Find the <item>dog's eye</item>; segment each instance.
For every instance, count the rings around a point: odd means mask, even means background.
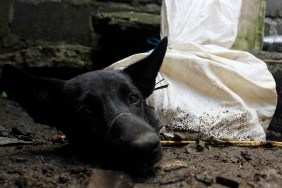
[[[139,97],[136,95],[134,94],[130,96],[129,99],[130,104],[135,104],[139,102]]]

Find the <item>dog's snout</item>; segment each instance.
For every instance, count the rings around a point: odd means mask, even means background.
[[[141,134],[134,140],[130,143],[129,150],[134,159],[132,160],[135,161],[139,161],[145,166],[151,166],[160,160],[162,156],[162,148],[159,139],[157,135],[152,133],[144,133],[146,134]]]
[[[126,165],[133,166],[131,165],[146,167],[152,166],[161,159],[162,155],[162,149],[158,135],[155,131],[149,124],[139,117],[135,115],[127,113],[123,113],[125,115],[117,116],[110,127],[110,131],[108,131],[108,142],[112,152],[115,152],[115,158],[119,158],[121,162],[122,160]]]
[[[133,150],[137,150],[143,153],[147,153],[149,154],[155,152],[159,149],[160,145],[160,143],[159,139],[156,134],[148,133],[143,135],[142,134],[138,137],[132,142],[131,141],[131,146]]]

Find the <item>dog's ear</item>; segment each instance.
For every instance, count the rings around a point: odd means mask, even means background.
[[[124,70],[131,78],[141,92],[144,98],[146,98],[150,96],[153,91],[155,87],[155,83],[156,77],[161,66],[166,52],[168,40],[166,36],[165,38],[163,38],[159,45],[155,48],[153,52],[145,58],[131,65],[124,69]]]
[[[33,117],[36,122],[42,123],[51,124],[56,121],[56,111],[57,104],[59,100],[60,94],[63,87],[65,81],[61,80],[36,77],[28,74],[18,69],[11,65],[4,65],[2,69],[2,73],[1,84],[0,88],[1,88],[7,93],[8,97],[15,99],[22,107],[26,109],[29,114]]]

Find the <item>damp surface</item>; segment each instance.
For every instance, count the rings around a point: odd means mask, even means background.
[[[35,123],[30,117],[18,104],[11,100],[5,99],[0,99],[0,123],[1,127],[0,132],[2,137],[15,137],[28,142],[29,139],[37,140],[38,144],[17,145],[3,146],[0,147],[0,187],[93,187],[110,182],[114,185],[120,184],[129,187],[279,187],[282,183],[282,148],[277,147],[273,148],[253,147],[214,147],[202,145],[201,148],[192,144],[178,147],[164,147],[164,157],[154,170],[143,174],[131,174],[120,171],[115,171],[107,167],[106,169],[98,165],[95,161],[89,159],[85,160],[85,156],[80,156],[69,150],[67,142],[61,135],[62,133],[56,129],[48,126]],[[89,146],[89,152],[94,153],[96,149]]]

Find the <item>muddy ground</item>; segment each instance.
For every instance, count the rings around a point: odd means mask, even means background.
[[[143,174],[130,174],[119,171],[111,170],[96,163],[95,161],[73,152],[68,146],[67,141],[60,137],[61,132],[46,125],[42,125],[34,122],[26,112],[14,101],[4,98],[0,98],[0,137],[16,138],[27,141],[36,141],[32,144],[26,143],[26,146],[20,143],[16,143],[11,145],[0,146],[0,187],[97,187],[102,188],[102,185],[110,187],[143,187],[272,187],[281,187],[282,183],[282,148],[276,147],[271,148],[263,147],[252,148],[248,147],[204,147],[196,151],[194,145],[177,147],[164,147],[164,158],[154,170]],[[89,152],[95,152],[95,148],[92,148],[89,144]]]

